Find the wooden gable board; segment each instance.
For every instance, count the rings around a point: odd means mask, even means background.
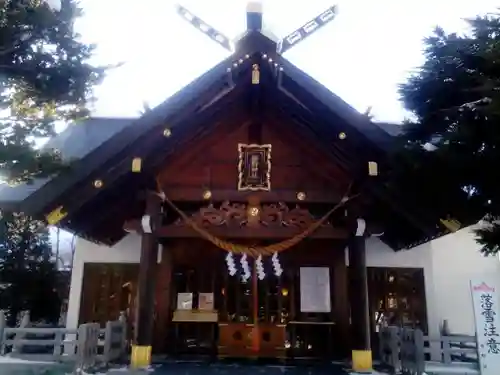
[[[18,207],[31,214],[39,214],[54,204],[63,193],[89,177],[104,164],[112,165],[123,164],[122,159],[130,157],[127,149],[153,130],[168,123],[181,109],[184,113],[197,104],[197,99],[199,95],[227,75],[228,68],[233,65],[233,58],[230,57],[180,91],[172,97],[125,128],[105,142],[77,163],[71,173],[56,177],[24,199]],[[341,118],[350,126],[356,129],[377,148],[385,149],[391,142],[392,137],[364,116],[360,114],[334,94],[291,64],[285,59],[279,56],[279,62],[284,68],[285,74],[308,93],[311,101],[317,101]],[[252,57],[257,54],[262,55],[262,51],[258,51],[259,46],[254,46],[257,50],[246,52]],[[128,169],[121,168],[125,173]]]
[[[65,173],[46,181],[35,189],[30,189],[30,194],[25,197],[19,194],[19,201],[6,201],[0,197],[0,206],[6,208],[13,208],[36,216],[41,214],[65,192],[90,176],[92,172],[121,153],[126,153],[127,148],[134,144],[140,137],[146,134],[156,127],[168,124],[171,117],[175,116],[180,109],[195,104],[200,93],[208,89],[227,74],[227,66],[232,64],[232,59],[228,58],[206,73],[185,87],[180,91],[152,110],[147,112],[142,116],[121,130],[75,163],[70,172]]]

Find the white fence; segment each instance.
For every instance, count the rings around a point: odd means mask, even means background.
[[[98,365],[106,365],[121,360],[127,354],[126,327],[126,321],[125,314],[120,314],[119,320],[107,322],[103,330],[98,323],[89,323],[80,325],[78,329],[32,327],[30,323],[29,313],[25,312],[19,327],[13,328],[6,327],[5,313],[0,310],[0,355],[23,360],[42,362],[73,363],[77,369],[88,369]]]
[[[464,374],[479,374],[477,346],[477,341],[474,336],[456,335],[444,335],[435,339],[425,336],[420,329],[409,329],[390,326],[381,329],[379,335],[381,363],[386,366],[391,373],[397,373],[419,375],[426,373],[432,373],[436,374],[447,373],[451,370],[458,375],[462,369]],[[435,361],[429,360],[431,353],[438,356],[441,360]]]

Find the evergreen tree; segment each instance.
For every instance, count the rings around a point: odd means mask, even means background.
[[[61,301],[57,291],[58,285],[56,264],[52,258],[52,249],[47,228],[42,223],[22,214],[10,214],[0,220],[0,309],[6,310],[9,324],[13,326],[20,311],[29,310],[33,321],[42,319],[51,322],[57,322],[60,312]]]
[[[74,20],[82,14],[75,0],[0,0],[0,110],[8,110],[9,114],[0,120],[0,177],[14,183],[53,174],[60,170],[62,166],[57,150],[52,150],[41,153],[34,150],[34,140],[40,137],[53,136],[55,124],[83,117],[88,114],[86,106],[91,94],[91,88],[101,80],[106,68],[93,66],[88,62],[92,55],[94,46],[82,43],[73,28]]]
[[[390,182],[399,188],[412,192],[418,205],[432,208],[440,218],[457,218],[465,225],[473,223],[482,218],[488,225],[476,232],[484,254],[497,253],[500,248],[500,167],[500,30],[500,18],[497,14],[470,20],[471,34],[466,36],[447,34],[438,27],[432,36],[425,40],[425,63],[401,88],[400,92],[406,107],[415,115],[416,121],[407,123],[402,141],[403,151],[397,157],[405,161],[400,168],[393,171]]]

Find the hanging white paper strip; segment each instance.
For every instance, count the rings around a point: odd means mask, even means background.
[[[300,306],[301,312],[322,313],[327,313],[331,312],[330,282],[329,267],[300,267]]]

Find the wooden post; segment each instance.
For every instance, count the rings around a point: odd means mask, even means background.
[[[260,351],[260,337],[258,317],[259,302],[258,293],[258,283],[256,263],[257,258],[254,258],[254,263],[252,275],[252,286],[253,304],[252,302],[253,308],[253,319],[252,342],[252,350],[257,353]]]
[[[351,311],[351,334],[352,356],[352,362],[353,372],[372,372],[372,355],[370,341],[370,328],[369,307],[367,277],[365,233],[366,225],[364,219],[357,219],[351,235],[349,241],[349,295]]]
[[[349,321],[349,316],[350,312],[349,305],[348,269],[346,265],[346,255],[343,251],[337,253],[335,257],[333,257],[333,286],[334,290],[331,291],[334,309],[334,318],[336,323],[334,327],[336,336],[334,340],[335,349],[339,351],[342,359],[350,357],[349,350],[351,346],[350,342]]]
[[[154,313],[155,281],[157,262],[157,255],[159,244],[154,230],[160,225],[161,200],[155,193],[148,193],[146,199],[146,209],[141,221],[142,227],[141,251],[137,291],[136,320],[134,338],[134,345],[132,345],[131,364],[132,368],[140,368],[149,366],[151,363],[151,356],[154,326]]]
[[[170,317],[172,285],[172,278],[173,262],[172,249],[163,246],[162,251],[161,261],[158,265],[157,272],[156,299],[156,317],[157,315],[155,331],[156,336],[155,341],[155,353],[164,354],[167,350],[167,342],[168,330],[170,322]]]

